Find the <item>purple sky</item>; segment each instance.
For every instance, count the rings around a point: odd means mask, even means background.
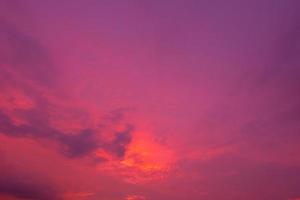
[[[230,0],[226,1],[184,0],[76,0],[72,1],[62,0],[0,0],[0,200],[216,200],[300,200],[300,0]]]

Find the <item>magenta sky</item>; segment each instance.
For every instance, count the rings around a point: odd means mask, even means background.
[[[201,0],[48,0],[0,0],[0,200],[7,200],[300,200],[300,0],[221,0],[217,1]]]

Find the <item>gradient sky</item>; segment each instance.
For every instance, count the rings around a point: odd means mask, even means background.
[[[0,0],[0,200],[7,200],[300,200],[300,0],[141,0]]]

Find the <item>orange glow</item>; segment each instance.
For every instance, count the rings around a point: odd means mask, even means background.
[[[100,158],[104,158],[107,162],[104,164],[100,164],[99,169],[101,170],[105,170],[111,173],[115,173],[119,174],[123,177],[125,181],[132,183],[144,183],[161,180],[165,178],[169,173],[174,165],[176,158],[174,152],[169,149],[165,146],[161,144],[147,134],[139,132],[133,135],[133,141],[129,145],[126,152],[125,157],[121,160],[116,161],[114,157],[108,153],[100,150],[96,152],[96,156]]]
[[[125,166],[128,167],[132,167],[136,168],[141,171],[145,172],[158,171],[163,171],[168,170],[169,166],[170,163],[169,163],[172,158],[172,152],[161,145],[150,140],[143,139],[134,141],[133,142],[129,147],[125,158],[121,163]]]
[[[170,171],[173,165],[175,160],[175,156],[173,152],[165,146],[157,142],[153,138],[146,134],[142,133],[138,133],[131,143],[128,147],[127,152],[124,159],[120,163],[125,172],[124,174],[127,181],[134,183],[146,182],[163,179]]]
[[[94,195],[94,193],[88,192],[67,192],[66,194],[65,192],[63,199],[66,200],[86,200],[90,198],[90,197]]]
[[[142,196],[138,195],[129,195],[124,199],[127,200],[146,200],[146,198]]]

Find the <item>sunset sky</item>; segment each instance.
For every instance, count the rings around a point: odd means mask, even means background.
[[[300,200],[300,0],[45,0],[0,0],[0,200]]]

